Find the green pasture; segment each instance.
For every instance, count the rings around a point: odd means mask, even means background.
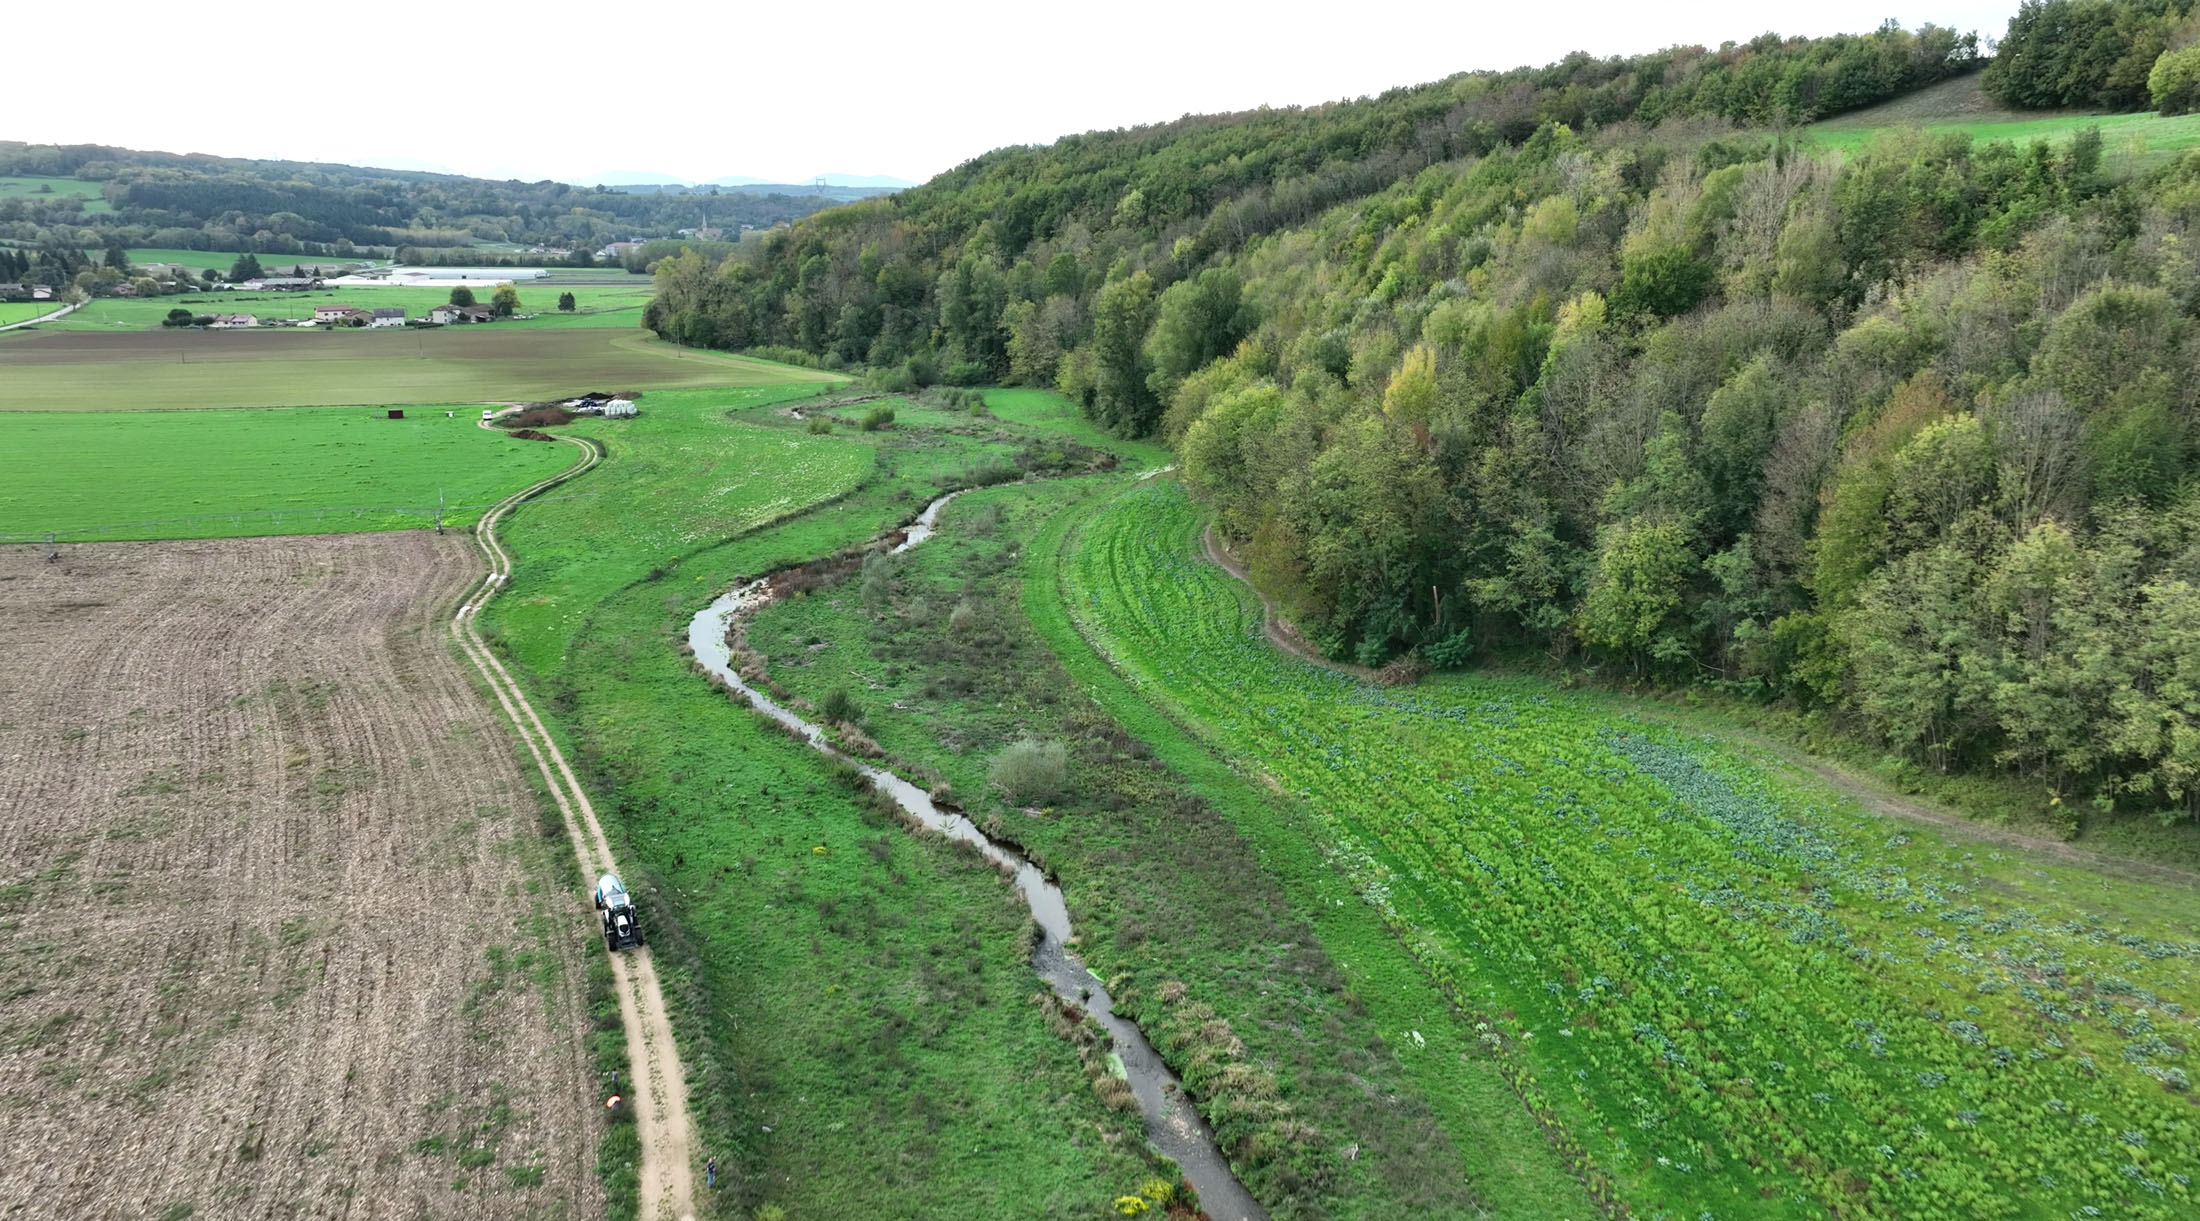
[[[0,302],[0,325],[7,325],[42,316],[62,307],[60,302],[50,300],[29,302]]]
[[[910,516],[957,472],[1005,450],[989,437],[899,430],[813,434],[782,407],[814,386],[653,393],[635,421],[580,421],[565,430],[606,440],[606,461],[570,488],[593,498],[529,503],[509,517],[504,534],[516,564],[506,591],[483,613],[482,626],[568,742],[624,866],[656,925],[651,940],[675,1012],[704,1146],[719,1160],[720,1188],[704,1204],[705,1215],[1097,1217],[1159,1169],[1144,1152],[1137,1117],[1102,1105],[1073,1044],[1050,1030],[1021,946],[1028,918],[1001,877],[939,837],[911,833],[867,804],[864,781],[850,781],[695,674],[677,648],[689,615],[739,579],[860,543]]]
[[[2087,126],[2101,129],[2104,158],[2111,164],[2140,169],[2165,161],[2200,143],[2200,113],[2166,118],[2153,113],[2103,114],[2016,111],[2003,106],[1979,89],[1979,75],[1973,74],[1928,87],[1875,106],[1812,125],[1804,130],[1819,146],[1844,152],[1855,152],[1876,137],[1896,131],[1921,129],[1933,133],[1966,132],[1979,142],[2004,141],[2026,146],[2037,139],[2059,144]]]
[[[1262,635],[1259,604],[1199,554],[1200,516],[1173,482],[1133,487],[1090,514],[1050,552],[1062,612],[1127,686],[1219,755],[1317,813],[1334,868],[1413,950],[1426,974],[1475,1020],[1533,1108],[1560,1121],[1597,1173],[1642,1214],[1784,1216],[2190,1216],[2200,1140],[2190,1096],[2192,1013],[2200,1004],[2200,916],[2187,887],[2126,881],[1952,838],[1884,816],[1727,743],[1630,716],[1619,699],[1582,700],[1536,680],[1449,676],[1406,688],[1375,687],[1280,654]]]
[[[2165,118],[2151,113],[2116,115],[2062,115],[2030,119],[1970,120],[1957,119],[1916,124],[1931,133],[1967,132],[1980,142],[2009,141],[2023,146],[2039,139],[2059,144],[2085,127],[2098,127],[2102,133],[2104,157],[2112,162],[2141,167],[2167,160],[2200,143],[2200,113]],[[1819,145],[1845,152],[1857,151],[1877,135],[1900,128],[1819,124],[1808,130]]]
[[[226,275],[241,253],[162,248],[130,247],[127,252],[134,266],[152,263],[178,264],[196,271],[210,268]],[[287,274],[293,267],[322,268],[326,272],[374,263],[374,259],[362,256],[256,254],[268,275]],[[104,249],[87,249],[86,254],[96,259],[103,258]]]
[[[84,200],[83,211],[87,213],[112,212],[112,207],[101,195],[102,184],[68,178],[0,177],[0,199],[16,197],[73,196]]]
[[[311,318],[316,305],[343,304],[365,309],[388,307],[404,308],[409,318],[424,318],[432,308],[449,302],[450,287],[374,287],[370,288],[334,288],[311,292],[215,291],[146,298],[97,298],[64,320],[48,325],[55,330],[94,331],[157,330],[171,309],[184,308],[196,314],[250,313],[262,318]],[[576,286],[552,288],[529,284],[517,285],[523,311],[535,317],[506,319],[489,325],[499,328],[638,327],[652,288],[645,278],[636,283],[612,287]],[[573,292],[577,310],[563,315],[555,307],[560,293]],[[474,289],[478,303],[487,305],[493,289]]]
[[[358,404],[393,405],[535,401],[590,390],[647,390],[699,386],[839,382],[837,375],[712,352],[685,349],[621,328],[528,328],[492,324],[432,329],[185,331],[101,334],[36,328],[0,335],[0,410],[90,411]]]
[[[404,420],[388,420],[382,408],[99,413],[22,413],[6,419],[7,444],[0,447],[0,536],[58,532],[91,541],[157,538],[197,538],[421,528],[434,520],[419,507],[486,505],[573,462],[577,453],[569,446],[521,441],[477,427],[478,408],[410,408]],[[409,513],[315,513],[330,508],[413,508]],[[103,531],[93,528],[189,517],[209,519]],[[463,525],[479,514],[466,509],[448,519]]]

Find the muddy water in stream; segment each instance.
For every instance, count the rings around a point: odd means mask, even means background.
[[[801,734],[816,749],[857,766],[875,786],[930,829],[976,846],[987,859],[1014,871],[1017,885],[1044,936],[1033,955],[1033,969],[1055,994],[1092,1014],[1111,1036],[1143,1115],[1149,1139],[1179,1165],[1206,1212],[1218,1221],[1265,1221],[1265,1213],[1234,1178],[1210,1131],[1184,1095],[1178,1081],[1135,1024],[1114,1013],[1107,990],[1069,947],[1073,935],[1063,894],[1021,855],[994,842],[964,815],[939,809],[925,791],[891,772],[841,754],[828,743],[820,729],[748,685],[734,669],[727,640],[732,623],[770,600],[767,582],[758,581],[740,587],[713,602],[692,618],[687,639],[697,662],[764,713]],[[951,497],[943,497],[929,504],[894,551],[905,551],[933,535],[938,512]]]

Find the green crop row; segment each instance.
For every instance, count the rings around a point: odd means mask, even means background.
[[[1505,1055],[1531,1108],[1551,1115],[1644,1212],[1935,1217],[2191,1215],[2200,1136],[2189,1085],[2200,983],[2190,897],[2161,889],[2156,927],[2111,923],[2057,887],[2080,883],[2043,869],[2013,891],[1995,862],[1766,777],[1713,744],[1627,721],[1529,682],[1469,679],[1381,689],[1278,655],[1262,636],[1258,607],[1196,551],[1196,512],[1173,482],[1138,484],[1095,513],[1064,556],[1078,626],[1126,677],[1254,774],[1307,801],[1327,823],[1333,860],[1458,1003],[1485,1017],[1482,1039]]]

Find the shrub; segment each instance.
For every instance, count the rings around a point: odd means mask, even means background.
[[[874,610],[881,609],[890,598],[894,564],[892,557],[884,551],[873,551],[865,556],[861,568],[860,598],[865,605]]]
[[[1011,745],[994,758],[989,768],[988,779],[1012,801],[1024,803],[1045,801],[1061,793],[1067,783],[1068,761],[1066,749],[1058,742],[1024,738]]]
[[[860,723],[864,712],[844,688],[835,688],[826,694],[819,706],[820,715],[830,722],[852,724]]]
[[[861,418],[860,427],[862,431],[877,431],[892,425],[895,420],[895,411],[891,406],[881,405],[870,410]]]
[[[833,423],[829,418],[819,417],[808,420],[808,432],[814,435],[824,435],[833,432]]]
[[[887,393],[902,393],[913,389],[918,385],[914,376],[907,367],[872,368],[865,376],[864,381],[866,385],[875,390]]]
[[[1428,663],[1435,668],[1445,670],[1463,668],[1474,650],[1470,632],[1464,629],[1444,639],[1425,646],[1421,651]]]

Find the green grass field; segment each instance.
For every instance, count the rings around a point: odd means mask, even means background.
[[[334,289],[304,293],[277,293],[253,291],[204,292],[149,298],[98,298],[65,319],[46,326],[55,331],[157,331],[170,310],[183,307],[196,313],[250,313],[262,318],[310,318],[316,305],[343,304],[365,309],[392,307],[407,309],[408,317],[424,318],[432,308],[449,302],[451,289],[420,287]],[[606,287],[578,285],[556,288],[520,284],[521,308],[537,316],[488,324],[499,329],[530,329],[580,327],[638,328],[652,288],[643,278],[638,283]],[[569,315],[555,310],[559,294],[573,292],[577,309]],[[490,290],[476,290],[477,300],[486,305]]]
[[[72,196],[85,200],[83,210],[87,213],[108,213],[114,211],[102,196],[100,183],[64,178],[0,177],[0,198],[52,196]]]
[[[162,248],[131,247],[126,250],[133,264],[142,265],[150,263],[178,264],[196,270],[211,268],[226,275],[240,254],[236,252],[223,252]],[[325,255],[297,255],[267,254],[257,256],[268,274],[287,274],[293,267],[302,266],[309,269],[318,266],[331,275],[339,269],[374,263],[378,260],[362,257],[347,258]],[[85,252],[94,259],[103,258],[104,249],[89,249]]]
[[[6,420],[7,445],[0,448],[0,536],[57,532],[93,540],[222,537],[416,528],[432,523],[433,513],[312,513],[325,508],[391,508],[484,505],[572,463],[572,447],[521,441],[476,427],[478,409],[410,409],[403,421],[388,420],[380,408],[235,411],[19,414]],[[207,520],[85,533],[97,527],[230,513]],[[462,510],[448,520],[469,524],[479,512]]]
[[[839,376],[715,352],[683,349],[622,328],[519,328],[495,324],[425,330],[194,331],[102,334],[36,329],[0,334],[0,410],[90,411],[317,405],[395,405],[533,401],[591,390],[646,390],[701,386],[839,382]]]
[[[1813,141],[1826,148],[1852,153],[1879,135],[1907,129],[1922,129],[1932,133],[1967,132],[1978,141],[2009,141],[2023,146],[2039,139],[2059,144],[2088,126],[2101,129],[2105,159],[2110,166],[2143,171],[2200,144],[2200,113],[2164,118],[2153,113],[2093,114],[2074,112],[2026,112],[2007,109],[1980,92],[1976,74],[1926,88],[1886,103],[1810,126],[1806,131]]]
[[[1265,640],[1251,595],[1196,554],[1199,518],[1178,486],[1163,481],[1131,489],[1091,516],[1054,554],[1068,615],[1129,684],[1243,769],[1318,810],[1335,864],[1463,1009],[1477,1013],[1534,1107],[1563,1121],[1589,1160],[1643,1213],[1808,1217],[1846,1209],[1882,1216],[2190,1216],[2200,1134],[2189,1099],[2192,1012],[2200,1006],[2200,916],[2186,887],[2128,882],[1982,848],[1886,817],[1721,742],[1627,717],[1617,700],[1578,700],[1536,680],[1448,677],[1405,690],[1372,687],[1281,655]]]
[[[51,300],[30,302],[0,302],[0,326],[23,321],[50,313],[61,307],[61,303]]]

